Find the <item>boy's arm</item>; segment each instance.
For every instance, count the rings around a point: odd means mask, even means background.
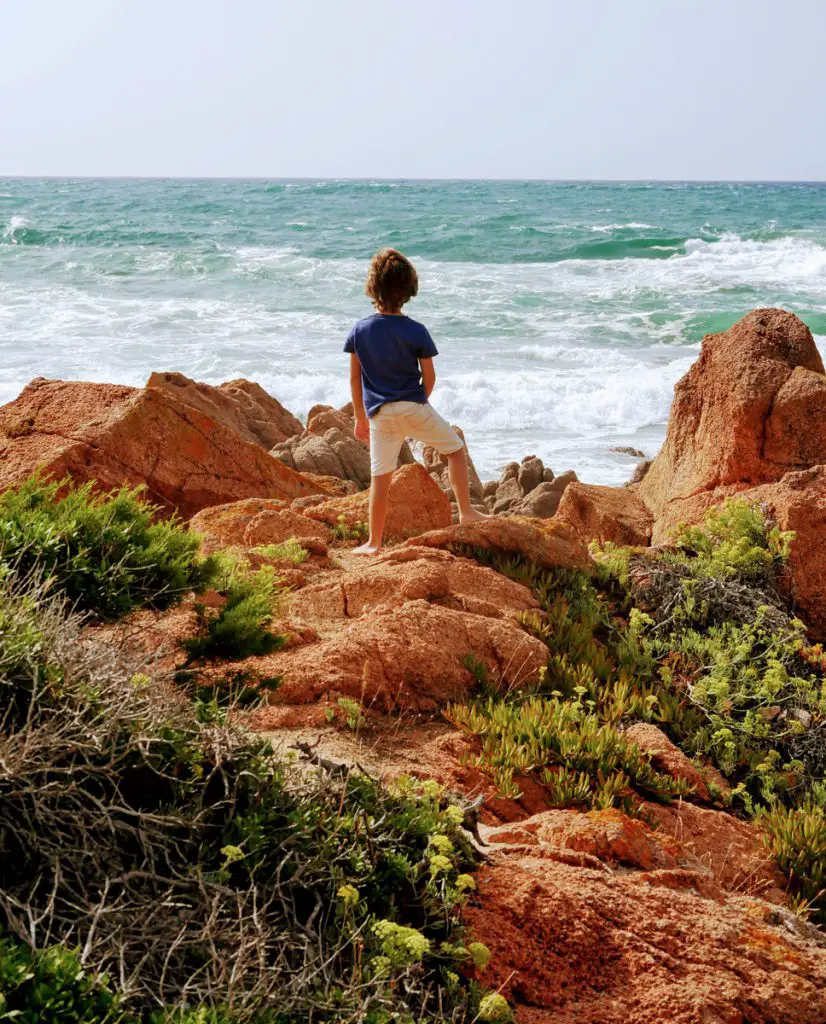
[[[436,376],[435,369],[432,358],[420,358],[419,362],[421,371],[422,379],[426,397],[429,398],[435,386]]]
[[[355,438],[365,442],[369,442],[369,425],[363,399],[361,369],[359,359],[355,353],[351,353],[350,364],[350,387],[355,419]]]

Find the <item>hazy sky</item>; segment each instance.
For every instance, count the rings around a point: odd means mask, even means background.
[[[0,0],[0,175],[79,175],[825,179],[826,175],[826,0],[289,0]]]

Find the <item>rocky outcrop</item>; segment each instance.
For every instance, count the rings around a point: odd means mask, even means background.
[[[146,387],[165,389],[178,401],[199,410],[230,429],[249,442],[255,443],[268,450],[274,445],[302,431],[301,422],[275,399],[256,383],[243,379],[237,379],[215,386],[192,380],[177,372],[155,372],[149,378]]]
[[[651,723],[639,722],[630,726],[625,733],[626,739],[635,744],[648,755],[653,765],[673,778],[688,783],[699,798],[706,801],[710,800],[709,781],[713,782],[721,792],[728,792],[730,788],[722,776],[712,767],[700,767],[691,760],[658,728]]]
[[[492,517],[426,533],[407,543],[461,552],[475,547],[507,555],[519,555],[543,568],[569,568],[591,573],[596,568],[587,548],[567,524],[535,519]]]
[[[318,724],[325,722],[324,711],[343,696],[358,701],[367,712],[435,711],[450,701],[466,698],[478,683],[467,663],[469,657],[486,666],[492,682],[512,686],[534,681],[547,660],[547,647],[521,627],[516,616],[538,606],[528,589],[474,563],[442,551],[403,546],[367,562],[352,555],[332,572],[295,592],[284,604],[278,629],[294,638],[286,650],[236,664],[252,680],[277,676],[282,680],[270,699],[269,723],[278,721],[279,711],[290,718],[298,706],[316,710]]]
[[[482,978],[487,987],[501,990],[518,1005],[517,1020],[541,1024],[581,1024],[587,1020],[607,1024],[682,1024],[747,1021],[781,1024],[817,1024],[826,1018],[826,954],[814,929],[759,898],[727,892],[715,870],[674,837],[666,836],[616,812],[553,811],[485,833],[491,863],[479,875],[479,894],[465,914],[475,938],[487,945],[493,956]]]
[[[331,427],[322,434],[309,430],[272,447],[271,454],[293,469],[299,472],[340,478],[355,482],[360,489],[369,487],[371,477],[369,447],[337,427]]]
[[[653,512],[652,543],[669,542],[679,522],[698,523],[710,508],[730,497],[761,504],[782,529],[796,532],[789,561],[789,586],[804,618],[818,637],[826,634],[826,374],[809,329],[793,314],[771,309],[751,312],[727,332],[705,338],[700,359],[677,385],[665,445],[638,486],[630,489]]]
[[[385,538],[390,541],[404,539],[436,528],[451,525],[452,516],[449,499],[421,464],[415,463],[396,469],[390,487],[388,513],[385,528]],[[333,526],[342,521],[350,527],[369,522],[369,495],[367,491],[350,496],[319,501],[300,502],[304,515]]]
[[[609,542],[624,546],[646,546],[650,543],[653,519],[649,511],[629,489],[583,484],[576,482],[568,486],[563,495],[556,514],[556,521],[568,524],[584,542],[596,541],[601,544]]]
[[[795,538],[792,544],[788,563],[789,583],[792,597],[817,638],[826,637],[826,465],[820,465],[804,471],[786,474],[780,481],[743,492],[739,497],[762,505],[781,529],[795,532]]]
[[[826,462],[826,427],[813,421],[816,413],[826,408],[826,381],[823,364],[809,329],[793,314],[774,309],[761,309],[750,313],[726,332],[705,337],[700,358],[677,384],[665,443],[639,486],[637,494],[658,520],[668,516],[669,505],[722,488],[744,490],[755,485],[777,481],[787,472]]]
[[[68,475],[78,484],[94,481],[98,490],[107,491],[123,486],[144,486],[146,498],[168,511],[188,517],[205,507],[254,496],[288,499],[324,493],[323,488],[286,467],[263,449],[209,414],[183,401],[178,391],[187,392],[188,388],[150,387],[139,389],[103,384],[55,381],[39,378],[31,382],[17,399],[0,409],[0,488],[18,483],[37,470],[56,480]]]

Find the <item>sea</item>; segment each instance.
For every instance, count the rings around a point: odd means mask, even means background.
[[[806,321],[826,354],[826,184],[382,180],[0,179],[0,403],[7,402],[34,376],[142,385],[152,371],[174,370],[210,384],[241,377],[255,380],[302,418],[315,403],[341,404],[348,400],[348,369],[342,346],[352,322],[372,312],[362,287],[370,255],[386,244],[403,250],[419,268],[420,293],[406,309],[427,325],[440,351],[433,405],[462,427],[483,480],[496,477],[507,462],[538,454],[556,473],[573,468],[584,481],[618,485],[628,480],[638,457],[614,450],[630,447],[653,457],[663,441],[674,384],[696,360],[703,335],[725,329],[755,306],[781,306]]]

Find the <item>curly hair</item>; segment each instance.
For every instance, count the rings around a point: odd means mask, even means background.
[[[365,291],[375,306],[389,312],[398,312],[403,304],[416,295],[418,290],[418,277],[415,268],[403,254],[393,248],[384,248],[375,254],[371,261],[366,282]]]

